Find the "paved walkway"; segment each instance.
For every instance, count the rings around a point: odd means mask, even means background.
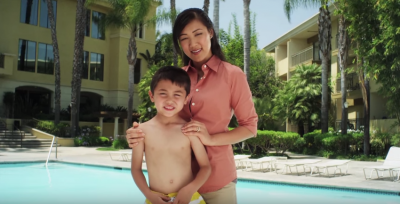
[[[299,176],[295,173],[281,174],[278,169],[278,175],[274,172],[251,171],[247,171],[240,169],[238,171],[238,177],[246,179],[286,183],[293,183],[307,185],[327,186],[345,188],[352,188],[381,191],[388,191],[400,193],[400,182],[394,182],[388,179],[382,179],[364,180],[363,167],[373,166],[383,164],[380,162],[373,162],[351,161],[349,164],[348,174],[334,177],[320,176],[305,176],[304,174]],[[111,160],[109,153],[116,152],[114,151],[100,151],[96,150],[96,147],[58,147],[57,152],[57,161],[88,164],[106,166],[125,168],[130,168],[130,162]],[[23,161],[38,161],[45,162],[48,154],[49,148],[37,148],[33,149],[23,148],[0,148],[0,163]],[[325,159],[325,158],[303,155],[289,154],[289,156],[294,159],[299,159],[304,158]],[[54,147],[50,159],[55,161],[55,149]],[[121,150],[118,152],[130,152],[130,150]],[[330,173],[333,173],[333,169],[331,169]],[[387,171],[384,175],[388,176]],[[298,170],[302,170],[301,166]],[[295,168],[291,169],[295,172]],[[145,163],[144,164],[144,168],[146,168]]]

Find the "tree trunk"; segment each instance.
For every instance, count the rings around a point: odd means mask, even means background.
[[[171,26],[172,30],[175,22],[176,16],[176,7],[175,0],[170,0],[170,4],[171,18],[171,22],[172,28]],[[173,50],[173,64],[174,66],[178,66],[178,58],[177,51],[174,46],[172,46]]]
[[[329,100],[328,91],[328,74],[329,64],[331,56],[331,24],[330,13],[328,9],[328,5],[321,5],[320,10],[318,21],[318,33],[320,48],[320,55],[322,63],[321,67],[322,69],[321,79],[322,83],[322,87],[321,110],[321,132],[324,133],[328,132],[328,108],[329,103],[328,98]]]
[[[349,41],[346,28],[346,21],[343,15],[340,15],[339,20],[339,31],[338,36],[339,34],[338,45],[338,60],[341,73],[341,88],[342,104],[341,102],[342,110],[341,129],[341,133],[343,134],[347,134],[348,109],[344,106],[344,105],[346,101],[347,92],[346,87],[346,69],[347,63],[348,49]]]
[[[370,155],[370,90],[369,81],[370,80],[366,79],[366,71],[364,74],[364,84],[366,92],[366,97],[367,103],[364,103],[364,155],[366,155],[366,156]]]
[[[252,0],[243,0],[244,6],[244,72],[246,75],[247,81],[249,81],[249,77],[250,71],[249,73],[250,63],[250,12],[249,8],[250,2]]]
[[[204,12],[208,15],[210,1],[208,0],[204,0],[204,4],[203,8]]]
[[[85,4],[86,0],[77,0],[76,15],[75,38],[74,50],[73,67],[73,76],[71,84],[71,126],[71,137],[75,137],[80,127],[76,125],[79,124],[77,115],[79,115],[79,104],[81,81],[81,76],[83,59],[83,49],[85,32],[86,22],[86,13]]]
[[[132,126],[133,125],[132,116],[133,104],[134,84],[134,67],[136,63],[137,57],[137,48],[135,36],[135,32],[131,32],[131,36],[129,42],[127,54],[127,58],[129,67],[128,82],[128,103],[127,116],[128,128]]]
[[[216,39],[219,40],[219,1],[221,0],[214,0],[213,18],[214,26],[214,32],[215,32],[214,36],[218,38]]]
[[[60,86],[60,61],[58,43],[56,31],[56,27],[53,10],[52,0],[46,0],[48,9],[48,15],[50,23],[51,32],[52,38],[53,51],[55,68],[55,91],[54,98],[55,96],[54,103],[54,124],[57,125],[60,121],[60,111],[61,107],[60,102],[61,93]]]

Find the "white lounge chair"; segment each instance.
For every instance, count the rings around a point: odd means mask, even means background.
[[[339,168],[339,166],[346,165],[346,171],[345,175],[347,174],[348,170],[348,163],[352,160],[329,160],[325,162],[316,163],[312,164],[304,164],[305,168],[309,168],[311,172],[310,175],[312,176],[314,169],[321,175],[320,169],[324,169],[324,172],[322,173],[327,173],[328,177],[329,175],[329,168],[335,168],[334,175],[335,177],[336,175],[336,171],[339,170],[341,175],[341,168]]]
[[[266,156],[268,157],[264,157],[256,159],[249,159],[242,161],[245,162],[246,162],[246,171],[247,169],[248,163],[250,163],[251,167],[252,170],[256,169],[254,167],[255,165],[259,165],[260,169],[260,170],[264,169],[264,165],[267,164],[269,165],[267,166],[272,172],[274,164],[277,160],[287,160],[287,157],[283,156]]]
[[[303,171],[305,174],[305,169],[304,165],[312,164],[320,162],[322,160],[312,159],[293,159],[295,160],[287,161],[283,161],[285,162],[279,161],[274,163],[275,167],[275,172],[278,173],[277,171],[277,167],[278,165],[282,165],[284,167],[284,171],[285,175],[287,172],[288,167],[291,174],[292,173],[291,169],[292,167],[296,167],[297,176],[298,174],[299,176],[298,168],[299,166],[303,167]]]
[[[109,152],[110,158],[115,161],[131,161],[131,152]],[[118,157],[118,159],[114,158],[116,157]],[[114,157],[113,156],[114,154]]]
[[[377,175],[377,178],[382,178],[383,176],[384,171],[388,171],[391,178],[395,179],[393,174],[395,170],[396,169],[400,168],[400,148],[392,146],[389,151],[383,164],[378,166],[374,166],[368,167],[363,168],[364,174],[366,180],[372,178],[372,173],[375,171]],[[370,175],[368,178],[366,175],[365,169],[366,171],[366,169],[370,169],[371,170]],[[381,172],[381,176],[379,175],[379,171]]]
[[[393,180],[396,181],[400,181],[400,168],[396,168],[396,169],[391,170],[392,174],[394,177],[395,178],[397,174],[397,178]]]
[[[250,157],[252,155],[234,155],[234,158],[237,169],[239,166],[243,166],[243,163],[242,162]]]

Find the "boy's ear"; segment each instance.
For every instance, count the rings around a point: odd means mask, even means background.
[[[188,96],[186,96],[184,101],[184,105],[186,105],[187,104]]]
[[[154,97],[150,89],[148,92],[148,93],[151,101],[154,102]]]

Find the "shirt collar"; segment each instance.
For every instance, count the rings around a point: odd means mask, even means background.
[[[205,64],[207,67],[216,72],[218,71],[220,63],[221,63],[221,61],[217,56],[213,55]],[[188,66],[184,67],[184,70],[187,71],[190,69],[188,68],[196,69],[192,66],[192,62],[190,59]]]

